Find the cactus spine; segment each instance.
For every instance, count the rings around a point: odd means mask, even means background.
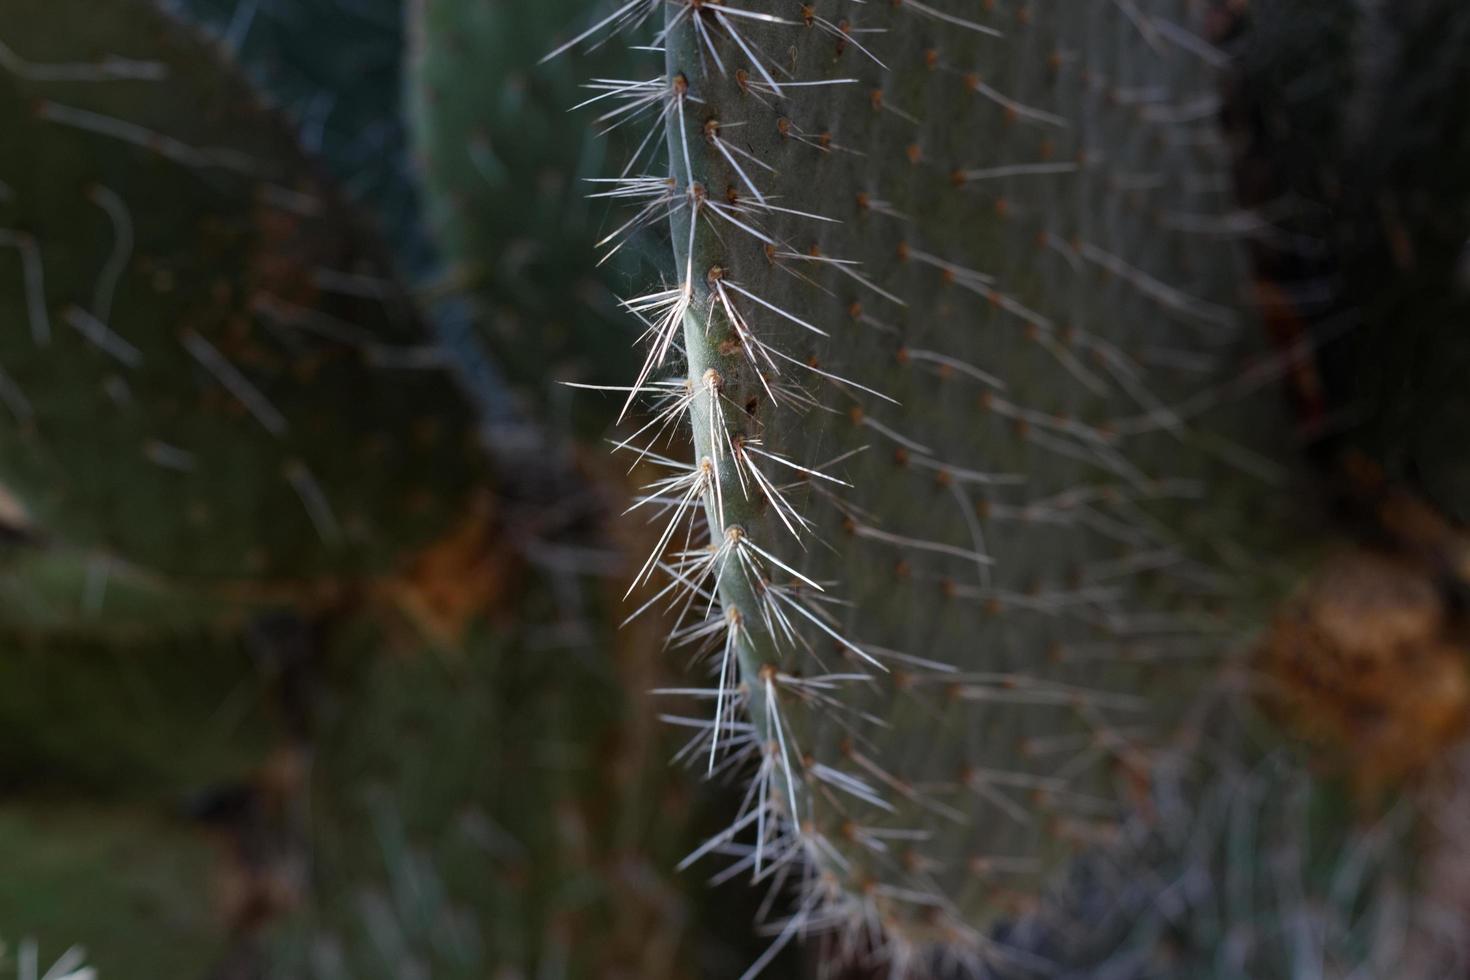
[[[673,283],[632,300],[653,347],[634,391],[657,402],[646,432],[685,418],[696,453],[649,493],[670,552],[651,557],[639,578],[667,569],[671,602],[692,614],[682,634],[709,657],[710,767],[722,745],[755,762],[755,786],[731,834],[750,828],[742,860],[761,878],[807,880],[782,940],[815,923],[842,931],[851,953],[874,947],[901,969],[936,955],[975,968],[1008,952],[987,937],[996,920],[1026,913],[1077,852],[1115,837],[1138,784],[1192,742],[1190,704],[1260,611],[1258,555],[1289,565],[1267,486],[1291,477],[1271,433],[1278,406],[1259,391],[1274,371],[1250,324],[1222,144],[1212,128],[1219,55],[1191,32],[1188,5],[1102,2],[973,8],[906,1],[882,6],[633,2],[620,6],[602,30],[658,20],[665,75],[604,86],[666,141],[667,174],[623,178],[617,192],[641,208],[633,226],[669,219]],[[687,372],[670,380],[663,372],[682,353]]]
[[[634,580],[668,579],[644,610],[671,607],[714,711],[687,748],[710,770],[754,773],[736,820],[701,847],[794,901],[752,974],[796,935],[831,929],[837,956],[913,973],[1158,977],[1449,976],[1465,972],[1464,735],[1467,718],[1465,484],[1461,256],[1470,225],[1462,168],[1469,16],[1452,0],[1344,5],[1260,0],[1245,53],[1279,69],[1296,39],[1330,37],[1329,76],[1357,83],[1353,98],[1266,99],[1296,145],[1269,162],[1328,219],[1279,229],[1239,207],[1216,126],[1224,54],[1194,32],[1242,8],[1193,0],[626,0],[586,36],[651,27],[652,49],[603,47],[594,103],[634,156],[598,193],[635,209],[608,241],[620,259],[652,239],[665,277],[626,305],[642,319],[652,351],[628,401],[653,403],[652,418],[620,444],[663,473],[640,502],[660,543]],[[160,637],[203,620],[218,632],[263,598],[320,614],[337,676],[314,726],[297,716],[280,777],[300,776],[305,731],[315,731],[316,890],[297,919],[315,975],[690,973],[708,948],[668,870],[690,814],[627,692],[654,672],[639,654],[609,670],[606,604],[578,574],[589,495],[487,472],[468,407],[438,371],[447,359],[331,190],[239,79],[140,0],[77,16],[81,0],[16,0],[0,11],[0,130],[21,152],[0,154],[0,312],[24,328],[0,339],[0,632],[46,638],[4,665],[16,691],[98,646],[131,667],[179,653]],[[587,210],[568,201],[568,179],[596,157],[580,128],[545,116],[567,79],[523,70],[563,4],[422,0],[411,103],[435,224],[525,406],[553,405],[542,367],[600,383],[620,370],[615,338],[584,301],[624,274],[593,273]],[[106,714],[0,751],[6,781],[166,795],[211,773],[239,777],[253,744],[158,761],[156,742],[200,722],[184,709],[142,734]],[[1337,443],[1359,450],[1343,480],[1365,533],[1340,549],[1301,490],[1274,383],[1285,376],[1319,428],[1350,418]],[[301,880],[241,869],[235,921],[249,945]],[[163,675],[166,699],[193,708],[250,672],[226,655]],[[248,53],[251,15],[334,16],[333,0],[272,8],[223,0]],[[1309,310],[1275,264],[1326,274],[1325,307]],[[1275,355],[1249,301],[1243,243],[1253,247]],[[0,697],[0,726],[31,733],[37,703]],[[250,848],[274,858],[293,828],[252,826]],[[385,596],[419,622],[406,636],[371,613]],[[69,699],[112,676],[57,677]],[[50,29],[58,10],[96,43]],[[394,10],[394,0],[362,0],[349,16]],[[349,114],[370,119],[391,100],[370,97]],[[1366,326],[1336,335],[1344,310]]]

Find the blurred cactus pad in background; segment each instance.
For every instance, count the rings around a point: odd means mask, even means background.
[[[1470,975],[1470,6],[1445,0],[2,0],[0,36],[0,977],[27,980],[894,978],[1442,980]]]

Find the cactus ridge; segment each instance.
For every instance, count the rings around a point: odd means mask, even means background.
[[[458,521],[482,466],[474,414],[448,374],[450,360],[414,314],[388,263],[289,135],[235,72],[218,66],[213,49],[146,2],[57,6],[23,0],[0,11],[0,109],[6,147],[0,169],[0,309],[17,328],[0,341],[2,483],[36,537],[58,551],[151,576],[218,587],[321,584],[387,571]],[[58,16],[78,25],[75,31],[52,31]]]
[[[1037,965],[987,938],[994,922],[1026,913],[1078,851],[1116,839],[1129,807],[1161,760],[1194,744],[1192,706],[1252,620],[1249,570],[1279,532],[1267,491],[1289,479],[1275,399],[1262,396],[1282,364],[1261,350],[1245,298],[1241,240],[1253,232],[1237,211],[1215,118],[1221,54],[1193,33],[1189,3],[876,4],[634,0],[565,46],[650,27],[666,71],[653,79],[599,80],[609,121],[640,125],[644,153],[604,192],[634,206],[624,232],[668,224],[674,264],[664,285],[624,303],[644,325],[649,354],[627,397],[656,406],[624,447],[668,469],[633,509],[654,512],[662,538],[634,582],[667,575],[661,598],[688,618],[673,637],[692,646],[709,675],[714,717],[702,733],[709,769],[750,764],[755,771],[745,807],[728,832],[700,850],[731,855],[759,881],[804,884],[773,948],[808,930],[837,930],[849,954],[885,957],[900,971],[930,959],[975,972],[988,962]],[[695,458],[662,451],[661,436],[686,426]]]

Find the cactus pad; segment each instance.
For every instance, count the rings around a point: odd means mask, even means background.
[[[98,555],[148,573],[213,586],[314,581],[384,569],[452,524],[478,463],[472,414],[446,371],[445,357],[410,309],[379,251],[281,127],[209,45],[174,25],[149,2],[52,4],[21,0],[0,10],[0,118],[5,134],[0,186],[0,310],[15,327],[0,344],[5,416],[0,422],[0,481],[42,539],[65,550]]]
[[[656,66],[657,56],[610,46],[596,53],[594,66],[538,61],[584,4],[562,0],[526,4],[510,0],[420,0],[413,5],[413,41],[408,104],[416,154],[424,182],[427,214],[446,263],[445,280],[473,299],[480,332],[521,405],[551,424],[573,421],[583,434],[600,435],[607,416],[558,382],[623,384],[638,362],[633,333],[617,309],[615,290],[623,289],[642,258],[637,245],[624,250],[600,269],[594,243],[621,222],[602,199],[587,200],[594,179],[604,177],[609,149],[585,113],[568,113],[575,104],[599,94],[578,87],[586,72],[615,77]]]
[[[137,980],[164,975],[183,978],[205,976],[220,963],[230,940],[224,923],[211,909],[206,886],[216,859],[215,850],[199,831],[133,808],[10,802],[0,810],[0,846],[10,858],[0,898],[0,922],[5,923],[4,954],[0,967],[11,977],[21,942],[33,941],[48,964],[59,960],[70,946],[84,947],[88,964],[100,975],[125,980]]]
[[[655,978],[694,976],[693,957],[708,952],[692,913],[698,881],[682,881],[669,874],[686,847],[694,800],[681,770],[667,765],[668,747],[648,713],[644,691],[658,680],[647,628],[618,637],[603,618],[568,615],[541,582],[520,596],[516,624],[478,623],[457,651],[421,649],[396,657],[363,658],[360,646],[381,640],[360,630],[337,639],[332,693],[322,704],[311,805],[316,891],[304,932],[311,946],[333,950],[313,974],[322,977],[395,977],[422,970],[449,977],[624,975]]]
[[[758,877],[789,874],[788,861],[812,869],[783,940],[810,924],[839,928],[854,952],[874,947],[900,966],[935,951],[969,966],[1008,955],[987,937],[993,922],[1025,912],[1076,852],[1111,840],[1161,760],[1192,745],[1190,706],[1259,611],[1256,560],[1277,553],[1277,522],[1291,509],[1271,360],[1249,307],[1239,216],[1216,119],[1221,55],[1195,33],[1192,4],[1159,2],[846,4],[626,2],[587,37],[655,22],[667,61],[661,76],[609,85],[631,119],[667,141],[664,160],[617,183],[643,225],[668,220],[673,245],[667,280],[627,303],[643,317],[651,350],[636,391],[657,405],[644,437],[681,418],[694,438],[693,460],[659,455],[669,472],[646,499],[669,545],[641,573],[670,572],[669,597],[691,617],[680,635],[707,656],[711,767],[724,747],[750,758],[757,773],[747,808],[730,830]]]

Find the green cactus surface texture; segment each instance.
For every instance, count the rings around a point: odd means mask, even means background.
[[[242,610],[238,601],[229,597],[180,603],[178,583],[93,553],[38,546],[35,541],[0,545],[0,620],[7,628],[33,636],[99,636],[144,638],[166,634],[173,629],[238,622]]]
[[[689,828],[710,821],[708,797],[696,793],[683,768],[667,764],[680,739],[655,721],[648,691],[663,679],[651,622],[624,632],[598,610],[618,598],[608,582],[584,581],[586,607],[572,607],[542,578],[518,597],[516,622],[479,621],[456,650],[418,649],[387,657],[363,657],[363,649],[381,642],[367,630],[342,636],[332,654],[330,694],[321,703],[310,804],[317,885],[308,916],[282,942],[305,975],[325,980],[429,974],[456,978],[560,976],[665,978],[736,975],[750,960],[752,904],[742,883],[711,891],[700,877],[674,874],[681,856],[697,843]],[[722,899],[715,914],[701,915],[715,895]]]
[[[1173,930],[1162,929],[1154,953],[1155,972],[1177,977],[1296,978],[1309,975],[1431,978],[1464,974],[1463,881],[1452,882],[1465,857],[1452,846],[1446,851],[1434,828],[1463,800],[1445,796],[1443,787],[1404,794],[1392,808],[1343,821],[1354,805],[1341,787],[1312,774],[1309,760],[1283,751],[1221,776],[1194,813],[1192,849],[1171,898],[1176,914]],[[1464,779],[1462,760],[1453,778]]]
[[[0,664],[0,782],[9,790],[45,794],[85,792],[168,804],[218,783],[246,778],[264,757],[276,731],[268,705],[270,680],[240,644],[201,634],[127,641],[112,636],[107,643],[65,635],[40,638],[7,634]]]
[[[1219,114],[1222,55],[1198,36],[1198,8],[1186,3],[885,4],[665,3],[624,3],[584,39],[655,37],[666,55],[662,73],[599,84],[665,152],[613,186],[635,208],[633,226],[668,222],[673,252],[666,280],[625,303],[645,320],[649,354],[632,399],[653,403],[637,447],[668,466],[643,503],[665,536],[639,577],[660,573],[708,678],[710,768],[742,755],[754,773],[747,805],[722,843],[761,879],[806,878],[778,944],[811,923],[839,931],[853,956],[876,954],[901,972],[936,958],[974,971],[1016,955],[988,937],[993,924],[1030,913],[1079,852],[1113,842],[1161,764],[1197,743],[1195,703],[1258,625],[1277,582],[1258,571],[1266,556],[1289,579],[1294,502],[1284,406],[1270,386],[1280,369],[1256,320]],[[655,444],[678,421],[693,435],[692,459]]]
[[[0,0],[0,980],[878,980],[1443,980],[1470,975],[1470,6],[1456,0]]]
[[[1012,969],[1015,975],[1128,978],[1298,980],[1306,976],[1448,978],[1464,974],[1463,851],[1442,832],[1457,822],[1450,814],[1464,799],[1446,788],[1464,780],[1463,759],[1451,759],[1444,780],[1403,793],[1390,807],[1364,809],[1341,782],[1322,778],[1317,762],[1299,747],[1252,748],[1228,718],[1216,716],[1210,744],[1217,752],[1208,778],[1183,798],[1160,797],[1153,829],[1108,853],[1088,855],[1066,888],[1047,896],[1047,913],[997,935],[1037,954],[1047,962],[1037,970]],[[1176,839],[1161,842],[1159,828]]]
[[[277,121],[203,40],[172,24],[148,2],[106,5],[16,2],[0,10],[0,140],[0,310],[15,327],[0,344],[6,410],[0,433],[4,485],[25,530],[56,548],[206,587],[310,581],[381,571],[440,533],[462,512],[477,459],[474,417],[446,371],[445,355],[421,325],[376,248]]]
[[[217,854],[209,840],[193,828],[126,806],[104,807],[54,803],[9,804],[0,814],[0,845],[7,857],[7,871],[0,892],[0,920],[5,923],[3,971],[8,978],[23,960],[21,945],[28,942],[37,948],[46,965],[65,960],[65,952],[74,945],[84,947],[88,963],[99,975],[129,980],[161,976],[202,977],[225,948],[229,937],[200,885],[208,880]],[[58,975],[37,971],[25,980]]]
[[[257,87],[281,113],[296,124],[303,147],[329,167],[344,193],[382,228],[403,271],[416,274],[431,263],[430,248],[421,219],[417,190],[409,170],[407,121],[400,105],[405,54],[405,19],[402,0],[162,0],[183,19],[202,25],[229,49]]]
[[[536,64],[587,5],[570,0],[529,4],[496,0],[420,0],[412,4],[412,52],[408,101],[416,156],[425,185],[428,217],[444,253],[446,285],[466,291],[476,305],[479,330],[522,407],[553,423],[571,420],[583,435],[600,435],[607,424],[605,408],[594,399],[575,398],[564,382],[621,384],[637,366],[636,336],[617,306],[618,291],[625,291],[649,246],[637,241],[601,266],[595,244],[622,221],[597,194],[612,149],[585,113],[568,113],[575,104],[600,94],[579,87],[587,72],[608,78],[655,66],[658,57],[612,44],[596,53],[593,66],[562,61]]]
[[[525,639],[487,628],[472,638],[463,657],[431,653],[379,660],[330,712],[317,755],[325,775],[315,806],[321,886],[316,945],[327,942],[342,960],[335,975],[397,977],[415,966],[452,976],[538,975],[537,969],[569,970],[573,976],[593,976],[597,965],[620,960],[637,976],[676,976],[684,919],[683,897],[667,879],[677,853],[645,854],[640,849],[670,838],[657,832],[643,837],[644,814],[618,814],[620,802],[673,807],[676,827],[680,803],[644,794],[650,787],[617,787],[605,781],[622,773],[635,780],[658,770],[598,757],[620,752],[615,717],[622,703],[604,696],[613,678],[595,676],[601,665],[563,662],[583,659],[583,651],[548,647],[540,657],[526,655]],[[561,689],[536,674],[571,668],[581,683]],[[444,712],[438,704],[476,694],[477,711]],[[332,975],[318,955],[318,969]]]

